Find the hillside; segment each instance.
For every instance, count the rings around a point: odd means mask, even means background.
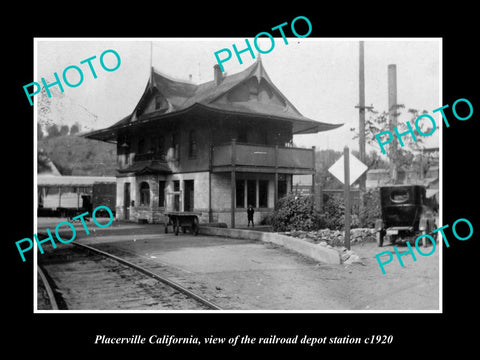
[[[81,175],[104,176],[115,176],[116,172],[116,145],[83,138],[78,136],[68,135],[38,140],[38,152],[42,150],[50,159],[62,175]]]
[[[55,88],[51,89],[53,95],[50,99],[47,95],[43,87],[41,92],[38,96],[38,129],[45,135],[49,133],[49,127],[55,125],[59,130],[62,126],[70,129],[72,126],[76,126],[78,132],[87,132],[98,128],[98,117],[83,106],[77,103],[65,94],[60,92]]]

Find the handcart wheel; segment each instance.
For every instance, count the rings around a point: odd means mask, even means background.
[[[195,236],[198,235],[199,229],[199,222],[197,217],[196,216],[193,220],[192,228],[192,232],[193,232]]]
[[[175,235],[178,236],[180,225],[178,217],[175,221]]]

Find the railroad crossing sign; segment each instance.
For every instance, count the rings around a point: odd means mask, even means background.
[[[369,168],[363,163],[350,152],[349,153],[349,157],[350,175],[349,177],[350,181],[349,185],[351,185]],[[335,176],[340,182],[344,183],[345,176],[344,165],[344,155],[342,155],[339,160],[332,165],[328,170],[331,174]]]

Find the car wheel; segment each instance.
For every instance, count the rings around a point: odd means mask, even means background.
[[[399,235],[390,235],[389,238],[390,242],[392,243],[390,244],[395,244],[397,240],[398,236]]]
[[[384,234],[383,231],[378,231],[376,234],[376,242],[378,247],[382,247],[383,245],[384,238]]]

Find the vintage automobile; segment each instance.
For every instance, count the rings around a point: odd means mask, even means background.
[[[399,240],[407,241],[413,246],[417,237],[422,234],[429,234],[435,227],[436,220],[434,210],[428,205],[428,201],[426,197],[426,188],[422,185],[392,185],[380,187],[381,219],[376,220],[375,225],[377,245],[381,247],[386,237],[392,244]],[[423,237],[422,244],[425,248],[428,243],[427,238]]]

